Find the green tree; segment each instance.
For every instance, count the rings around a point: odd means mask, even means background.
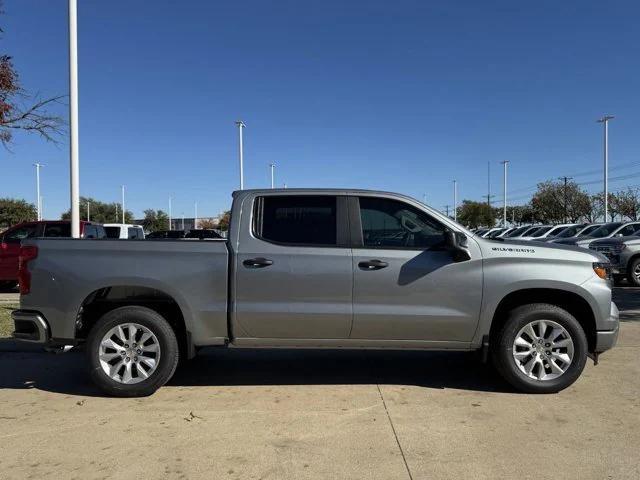
[[[144,212],[143,226],[145,231],[152,232],[162,230],[167,230],[169,222],[169,217],[167,213],[162,210],[147,209]]]
[[[474,228],[482,226],[491,227],[495,224],[497,209],[491,207],[485,202],[480,202],[468,200],[463,200],[462,204],[457,209],[457,218],[460,223],[469,227],[470,228]]]
[[[220,219],[218,227],[221,231],[227,231],[229,227],[231,216],[231,211],[230,210],[226,211],[225,211]]]
[[[101,202],[92,198],[84,197],[80,197],[80,220],[87,220],[87,202],[89,205],[89,218],[92,222],[103,223],[122,223],[122,212],[119,204],[115,202],[111,203],[107,203]],[[133,213],[127,210],[125,213],[125,223],[133,223],[134,219]],[[65,220],[70,220],[70,210],[62,214],[61,218]]]
[[[36,206],[23,200],[8,198],[0,198],[0,232],[11,226],[26,221],[32,221],[37,219],[37,211]]]
[[[590,208],[589,196],[574,182],[560,182],[548,181],[538,184],[538,188],[531,201],[531,205],[535,216],[540,221],[553,223],[567,221],[576,222],[581,218],[589,214]]]
[[[630,187],[625,191],[618,192],[611,197],[610,198],[611,207],[622,216],[634,221],[637,221],[640,214],[640,197],[638,189],[634,189]]]

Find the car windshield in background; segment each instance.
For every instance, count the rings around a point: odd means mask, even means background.
[[[532,234],[530,235],[532,238],[536,238],[540,237],[547,232],[552,228],[554,227],[541,227]]]
[[[581,226],[571,226],[573,227],[568,227],[566,228],[556,235],[556,238],[569,238],[574,236],[579,232],[581,228],[584,228]],[[593,229],[588,230],[591,231],[596,228],[598,227],[593,225]]]
[[[614,231],[623,224],[620,222],[613,222],[615,223],[610,223],[602,225],[589,234],[590,237],[597,238],[601,238],[606,237],[614,232]]]
[[[108,226],[103,228],[105,228],[105,230],[107,238],[116,238],[116,239],[120,237],[120,227]]]
[[[531,228],[532,227],[526,226],[522,227],[519,227],[514,230],[506,235],[507,238],[510,238],[518,236],[524,232],[525,231]]]
[[[570,227],[565,226],[561,227],[555,227],[548,233],[547,237],[555,237],[566,230],[572,228]]]

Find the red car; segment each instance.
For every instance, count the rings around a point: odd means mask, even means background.
[[[26,238],[43,237],[71,237],[71,225],[69,221],[59,220],[61,221],[42,221],[26,222],[16,225],[1,233],[0,234],[0,289],[13,288],[17,284],[18,272],[18,259],[21,240]],[[81,221],[80,226],[81,238],[105,238],[106,234],[102,225],[90,222]]]

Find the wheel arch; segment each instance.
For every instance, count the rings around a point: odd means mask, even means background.
[[[94,289],[84,299],[79,308],[76,323],[75,338],[82,340],[86,339],[91,329],[101,317],[110,311],[125,306],[141,306],[149,308],[165,318],[176,334],[182,355],[191,358],[194,354],[194,349],[184,310],[174,296],[161,289],[154,287],[124,284],[126,285],[109,285]]]
[[[567,311],[576,318],[584,330],[587,338],[588,349],[591,353],[595,348],[596,342],[596,321],[594,312],[588,301],[576,292],[553,288],[525,288],[509,292],[499,303],[493,314],[490,328],[489,337],[491,343],[506,320],[510,311],[519,306],[536,303],[545,303],[557,306]]]

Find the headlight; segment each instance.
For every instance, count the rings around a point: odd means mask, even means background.
[[[593,265],[593,269],[597,276],[603,279],[608,280],[611,275],[611,265],[608,263],[599,262],[595,262],[591,265]]]

